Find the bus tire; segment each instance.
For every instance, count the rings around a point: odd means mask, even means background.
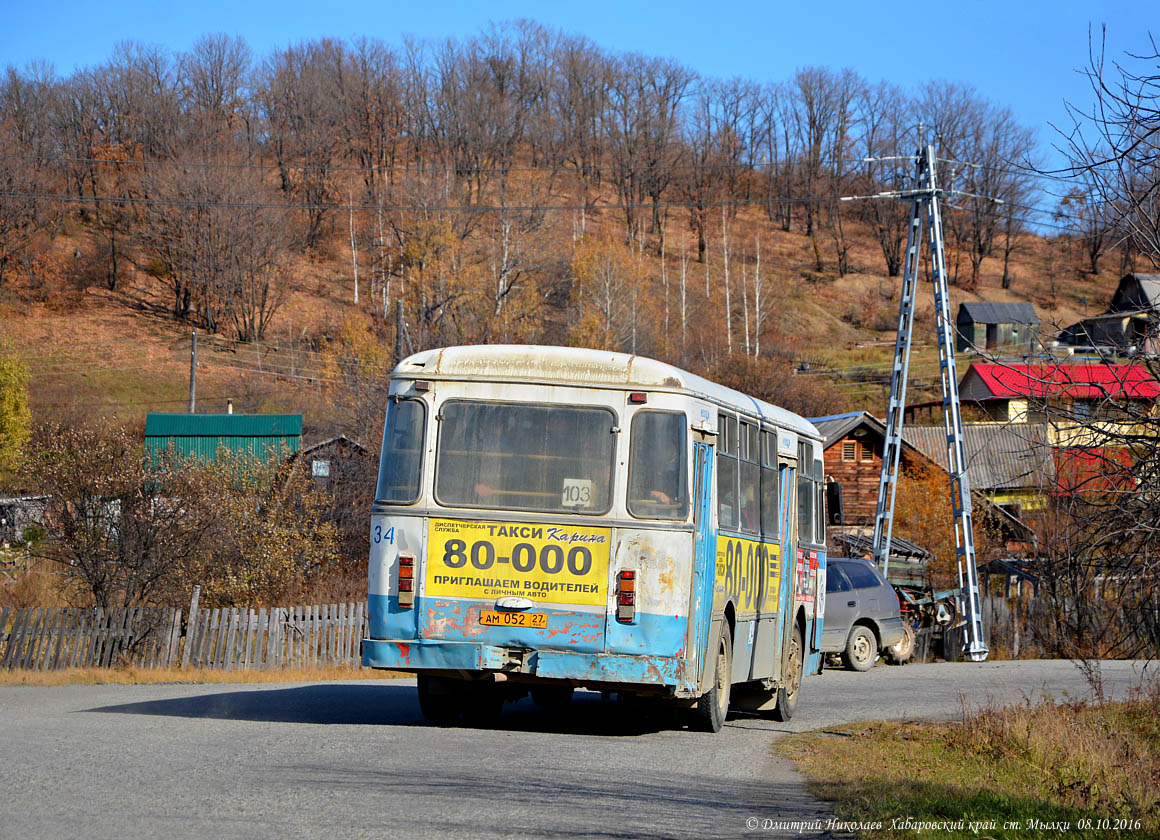
[[[786,675],[783,685],[777,689],[777,702],[771,714],[774,719],[781,722],[788,722],[796,711],[804,669],[804,644],[800,627],[796,627],[791,639],[789,655],[786,662]]]
[[[695,712],[695,719],[699,728],[709,732],[716,733],[720,731],[728,715],[731,687],[732,642],[728,625],[723,624],[718,640],[713,660],[714,674],[709,690],[698,701]]]
[[[568,707],[573,699],[574,687],[570,685],[542,685],[533,687],[530,691],[533,702],[539,709],[550,712],[558,712]]]
[[[505,701],[503,686],[486,679],[467,683],[461,700],[463,717],[467,725],[479,728],[491,727],[498,721]]]
[[[459,707],[457,697],[449,681],[444,678],[418,673],[417,678],[418,699],[421,712],[429,723],[439,726],[450,726],[456,723],[459,715]]]

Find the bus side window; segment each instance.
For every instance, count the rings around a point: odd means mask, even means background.
[[[816,542],[814,533],[816,496],[815,483],[812,476],[813,452],[812,444],[799,441],[798,452],[797,493],[798,503],[798,544],[812,544]]]
[[[630,440],[628,510],[635,517],[651,519],[684,520],[688,512],[687,483],[687,422],[684,413],[647,410],[637,412],[632,421]]]
[[[753,534],[760,532],[760,477],[758,429],[753,423],[741,422],[740,427],[739,479],[740,489],[739,495],[740,505],[740,529]]]
[[[737,529],[739,514],[738,505],[737,421],[735,416],[720,414],[719,419],[719,440],[721,447],[716,456],[718,503],[718,527],[728,529]]]
[[[777,538],[779,532],[780,512],[779,500],[780,494],[780,478],[777,464],[776,441],[775,433],[763,430],[762,435],[761,496],[761,531],[766,538]]]

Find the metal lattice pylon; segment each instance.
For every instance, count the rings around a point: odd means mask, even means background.
[[[917,157],[914,187],[900,198],[912,202],[886,424],[886,432],[878,494],[873,541],[873,559],[885,575],[888,570],[902,436],[922,229],[925,218],[935,306],[947,456],[960,591],[964,600],[967,629],[963,652],[971,661],[983,661],[989,653],[984,639],[974,545],[971,497],[967,473],[946,272],[946,263],[933,146],[928,145]]]

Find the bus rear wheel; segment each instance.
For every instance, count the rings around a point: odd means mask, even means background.
[[[801,628],[797,627],[791,639],[790,649],[786,664],[786,673],[784,683],[777,691],[777,702],[772,712],[773,719],[782,722],[788,722],[796,710],[802,679],[804,667],[804,645]]]
[[[572,700],[574,692],[573,685],[544,685],[533,687],[530,691],[533,702],[539,709],[550,712],[559,712],[568,707]]]
[[[715,656],[713,660],[714,670],[713,680],[709,689],[699,700],[696,707],[696,720],[700,728],[713,733],[719,732],[723,726],[727,717],[730,703],[732,650],[731,635],[727,626],[723,626],[720,633]]]
[[[457,722],[460,710],[460,704],[451,682],[444,678],[419,673],[417,677],[418,700],[421,712],[428,722],[438,726],[451,726]]]

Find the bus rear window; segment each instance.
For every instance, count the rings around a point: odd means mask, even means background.
[[[421,401],[409,399],[390,402],[388,407],[378,479],[375,497],[376,501],[390,503],[412,503],[418,498],[420,482],[424,440],[425,408]]]
[[[640,411],[633,417],[631,428],[628,498],[628,511],[633,516],[646,519],[683,520],[687,517],[688,505],[687,492],[686,419],[683,413],[654,411]]]
[[[602,514],[610,510],[616,420],[612,410],[593,407],[450,401],[442,406],[435,485],[436,500],[446,506],[571,513]]]

